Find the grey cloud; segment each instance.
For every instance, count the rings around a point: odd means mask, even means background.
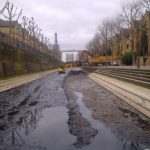
[[[61,49],[85,49],[86,44],[92,37],[97,28],[98,23],[99,23],[106,17],[110,17],[114,15],[119,12],[120,0],[9,0],[12,2],[17,6],[24,9],[23,10],[25,15],[30,17],[33,16],[40,27],[47,36],[50,37],[51,42],[53,42],[53,33],[58,32],[59,44],[60,42]]]

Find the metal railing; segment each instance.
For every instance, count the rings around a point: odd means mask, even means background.
[[[43,52],[38,49],[34,48],[31,46],[17,39],[11,37],[1,32],[0,33],[0,42],[1,42],[8,45],[18,48],[19,48],[25,51],[26,52],[33,53],[31,54],[37,55],[41,57],[46,57],[51,59],[55,59],[51,56],[50,55],[50,54]]]

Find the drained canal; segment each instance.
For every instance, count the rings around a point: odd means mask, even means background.
[[[129,133],[130,129],[126,130],[124,127],[120,128],[118,126],[118,131],[123,132],[122,136],[114,129],[110,119],[108,124],[104,119],[100,119],[92,114],[97,110],[91,106],[99,106],[99,110],[101,108],[99,104],[94,104],[88,105],[87,101],[89,97],[92,102],[95,102],[95,99],[99,99],[98,93],[102,92],[101,97],[104,96],[106,101],[111,98],[111,99],[115,98],[109,93],[103,89],[98,89],[97,85],[88,79],[81,80],[84,74],[79,72],[78,74],[68,76],[64,83],[64,80],[68,74],[63,74],[59,75],[54,73],[44,78],[23,86],[0,94],[0,150],[79,150],[127,150],[144,150],[148,149],[150,144],[148,139],[147,139],[149,131],[149,121],[146,127],[147,131],[147,137],[144,131],[140,127],[140,134],[145,136],[142,142],[142,144],[137,145],[137,140],[134,144],[132,137],[126,140],[126,134],[124,134],[125,131]],[[106,114],[108,110],[105,108],[105,116]],[[135,131],[139,133],[139,129]],[[95,95],[91,95],[90,91],[91,92]],[[88,95],[89,93],[92,97],[88,96]],[[109,115],[114,111],[110,110],[112,111]]]

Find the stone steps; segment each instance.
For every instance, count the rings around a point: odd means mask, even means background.
[[[111,77],[109,77],[105,75],[95,73],[91,73],[87,76],[114,94],[136,109],[150,118],[150,94],[149,89],[143,87],[137,86],[128,82],[120,81],[122,80],[115,79]]]
[[[109,76],[115,78],[122,80],[123,80],[136,84],[146,87],[150,88],[150,70],[145,70],[129,69],[121,69],[117,68],[119,69],[113,68],[103,68],[98,70],[97,69],[96,73]]]
[[[139,76],[132,74],[133,75],[127,74],[123,74],[119,72],[108,72],[111,74],[124,77],[133,79],[141,81],[150,82],[150,78],[145,77],[141,76],[143,77]]]

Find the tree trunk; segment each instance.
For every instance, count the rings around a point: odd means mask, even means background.
[[[135,60],[134,47],[134,35],[133,31],[129,32],[131,33],[131,46],[132,58],[132,65],[135,65]]]

